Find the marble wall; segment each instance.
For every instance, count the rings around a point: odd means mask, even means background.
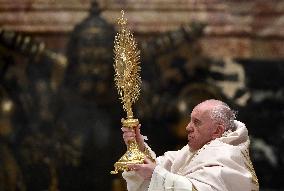
[[[206,23],[205,35],[201,42],[205,54],[213,57],[264,58],[279,58],[284,56],[284,49],[282,45],[284,40],[284,25],[283,21],[284,13],[284,1],[271,0],[273,1],[257,0],[240,1],[234,0],[158,0],[98,0],[99,4],[103,11],[103,17],[107,19],[110,23],[114,23],[123,8],[126,12],[132,29],[141,36],[152,36],[158,33],[176,29],[181,25],[194,21],[200,21]],[[5,0],[0,0],[0,23],[3,28],[19,31],[36,35],[44,39],[51,48],[59,49],[63,49],[65,44],[66,38],[76,24],[83,20],[87,15],[92,0],[17,0],[13,1]],[[58,35],[61,35],[61,42],[57,43]]]

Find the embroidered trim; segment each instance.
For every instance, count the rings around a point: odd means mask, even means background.
[[[246,167],[250,172],[252,176],[252,180],[251,180],[253,184],[257,187],[257,190],[259,190],[259,184],[258,179],[256,174],[252,163],[250,157],[248,149],[244,150],[246,151],[241,151],[242,154],[245,160],[245,165]]]
[[[196,186],[192,185],[192,191],[199,191],[194,187]]]

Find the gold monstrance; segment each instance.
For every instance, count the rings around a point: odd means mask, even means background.
[[[127,114],[127,118],[121,120],[123,127],[132,128],[136,127],[139,123],[138,119],[134,118],[132,110],[132,105],[138,98],[140,93],[141,79],[139,74],[141,70],[140,63],[140,52],[137,48],[137,44],[133,36],[130,31],[126,26],[128,20],[124,16],[124,11],[121,11],[122,15],[120,19],[118,19],[118,24],[120,25],[120,29],[115,37],[114,46],[114,54],[115,83],[117,87],[123,107]],[[146,155],[139,150],[136,140],[129,141],[127,152],[119,159],[119,161],[114,164],[115,170],[110,172],[117,175],[118,171],[129,170],[127,166],[129,164],[142,164]]]

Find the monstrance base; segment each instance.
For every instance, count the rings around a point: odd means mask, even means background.
[[[114,164],[115,170],[110,172],[112,174],[116,174],[120,171],[128,171],[132,169],[129,169],[128,165],[133,164],[143,164],[146,156],[143,152],[138,149],[138,145],[137,145],[136,141],[134,141],[129,144],[129,147],[125,154]]]

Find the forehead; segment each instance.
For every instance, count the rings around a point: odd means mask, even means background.
[[[209,113],[210,109],[210,106],[206,104],[203,103],[202,105],[202,103],[198,105],[192,110],[191,115],[191,117],[195,117],[198,118],[203,117],[207,117]]]

